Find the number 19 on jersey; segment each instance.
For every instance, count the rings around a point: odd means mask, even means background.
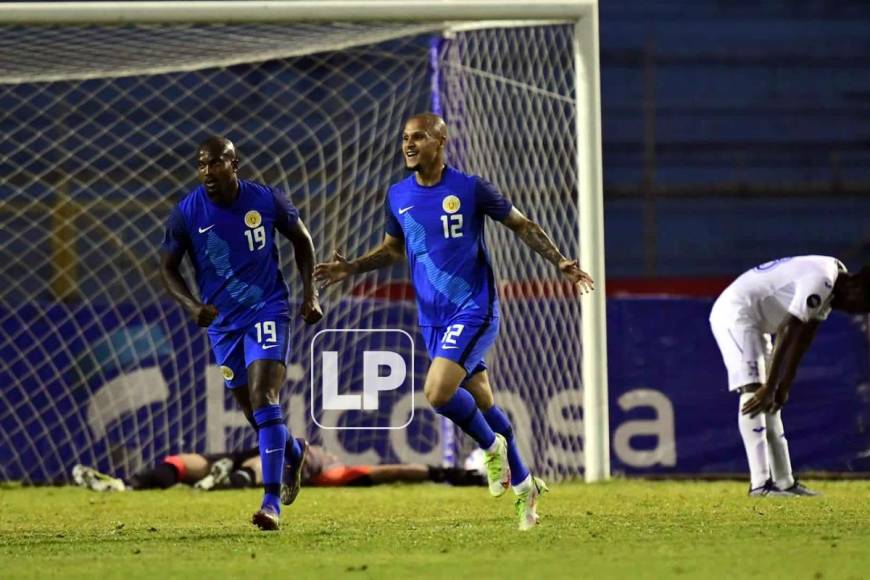
[[[252,230],[246,230],[244,233],[247,239],[250,252],[251,251],[260,250],[265,246],[266,242],[265,226],[260,226]]]

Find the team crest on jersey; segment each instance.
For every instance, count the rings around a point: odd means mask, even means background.
[[[233,379],[234,377],[234,373],[231,368],[230,368],[226,366],[221,366],[220,369],[224,379],[228,381]]]
[[[458,197],[454,195],[449,195],[444,198],[442,204],[443,209],[446,213],[451,214],[457,212],[460,208],[460,201]]]
[[[245,215],[244,220],[246,225],[250,228],[255,228],[260,226],[262,222],[262,218],[260,213],[255,210],[249,210]]]

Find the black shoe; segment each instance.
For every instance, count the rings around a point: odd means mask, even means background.
[[[307,441],[301,438],[296,440],[300,443],[302,450],[302,455],[297,465],[290,465],[285,458],[285,463],[280,492],[280,500],[283,505],[289,505],[293,503],[298,495],[301,488],[301,480],[302,472],[307,456],[309,445]]]
[[[279,529],[279,515],[272,511],[267,509],[262,509],[253,514],[252,519],[252,523],[262,530],[267,531],[275,531]]]
[[[797,480],[795,480],[794,484],[790,487],[784,490],[796,496],[805,496],[809,497],[820,496],[821,494],[806,487],[802,483]]]
[[[768,479],[763,486],[755,488],[750,488],[748,494],[751,497],[763,497],[767,496],[776,497],[792,497],[797,495],[786,490],[782,490],[775,485],[772,479]]]

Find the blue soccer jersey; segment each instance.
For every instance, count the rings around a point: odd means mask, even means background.
[[[485,216],[501,221],[509,214],[513,205],[489,183],[479,177],[468,175],[446,166],[439,183],[433,186],[419,186],[414,175],[390,187],[385,204],[385,229],[389,235],[404,239],[411,277],[418,303],[419,324],[423,327],[442,327],[458,321],[487,321],[499,314],[496,285],[484,239]]]
[[[167,224],[163,244],[164,251],[190,254],[202,302],[215,305],[219,313],[209,331],[231,331],[249,326],[266,306],[276,316],[289,315],[288,288],[279,266],[279,255],[275,239],[276,230],[289,236],[290,229],[299,219],[298,211],[284,196],[268,187],[239,179],[239,195],[230,206],[221,206],[212,201],[202,186],[196,188],[181,201],[171,214]]]

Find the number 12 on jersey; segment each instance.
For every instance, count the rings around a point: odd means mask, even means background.
[[[441,216],[444,236],[446,238],[456,238],[463,237],[463,234],[461,230],[463,223],[463,218],[462,214],[456,214],[446,215],[447,214]]]

